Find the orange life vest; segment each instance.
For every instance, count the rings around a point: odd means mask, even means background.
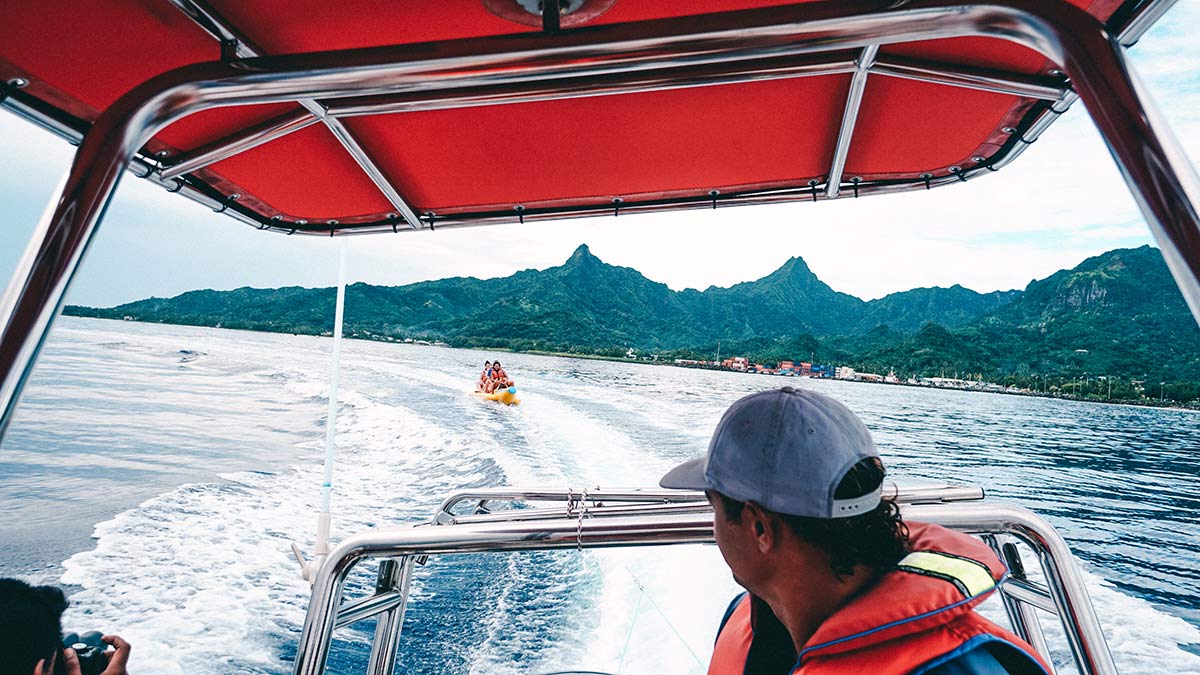
[[[1037,652],[1018,637],[978,615],[972,608],[994,591],[1008,571],[987,546],[978,539],[934,525],[909,522],[911,553],[876,583],[833,614],[815,631],[790,672],[794,675],[821,675],[832,673],[883,675],[916,675],[984,644],[1011,673],[1043,675],[1051,672]],[[755,635],[752,597],[744,593],[719,632],[708,675],[744,675]]]

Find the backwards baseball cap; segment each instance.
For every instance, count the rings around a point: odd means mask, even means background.
[[[836,489],[849,470],[862,460],[879,455],[864,423],[844,405],[825,395],[789,387],[749,395],[735,402],[722,417],[713,434],[706,457],[689,460],[670,471],[660,480],[661,487],[674,489],[713,490],[736,501],[754,501],[765,508],[783,514],[825,519],[847,517],[870,511],[881,502],[882,486],[861,497],[835,500]]]

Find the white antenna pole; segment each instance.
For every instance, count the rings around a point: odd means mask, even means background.
[[[343,334],[344,309],[345,301],[347,242],[343,238],[339,253],[339,264],[330,381],[329,403],[327,417],[324,468],[321,499],[321,509],[318,515],[316,542],[313,561],[310,568],[306,571],[305,578],[312,581],[329,552],[330,512],[334,458],[340,365],[340,351]]]

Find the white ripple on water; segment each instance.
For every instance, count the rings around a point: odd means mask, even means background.
[[[1180,618],[1165,614],[1146,601],[1123,594],[1109,582],[1095,574],[1084,570],[1084,576],[1093,604],[1100,618],[1110,648],[1120,673],[1181,673],[1200,674],[1200,655],[1184,651],[1179,645],[1191,645],[1193,649],[1200,648],[1200,630]]]
[[[291,539],[310,551],[322,469],[319,461],[310,461],[278,474],[248,472],[224,475],[226,483],[185,485],[96,526],[97,548],[75,555],[64,563],[63,582],[84,587],[73,599],[64,623],[121,633],[137,645],[137,667],[153,673],[281,673],[280,647],[295,641],[294,628],[301,623],[309,592],[288,550]],[[379,522],[428,518],[430,496],[443,494],[478,471],[476,456],[460,436],[425,423],[410,411],[367,401],[352,391],[346,391],[338,441],[342,461],[336,474],[335,527],[337,532],[358,532]],[[298,382],[288,385],[295,397],[324,394],[320,383]],[[410,481],[399,487],[388,476],[408,476]]]

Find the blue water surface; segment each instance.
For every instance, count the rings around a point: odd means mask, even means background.
[[[320,490],[331,340],[321,338],[67,318],[58,324],[0,454],[0,574],[65,585],[72,595],[68,627],[118,632],[135,642],[139,673],[289,673],[309,591],[290,552],[290,542],[311,551]],[[1058,526],[1078,556],[1122,673],[1200,672],[1200,415],[1190,412],[841,382],[788,380],[842,399],[866,420],[895,476],[982,485],[992,499],[1025,504]],[[460,488],[509,484],[650,486],[674,463],[701,453],[722,410],[738,396],[784,383],[771,377],[503,353],[506,370],[516,379],[523,405],[509,408],[469,396],[487,352],[351,341],[344,344],[333,502],[336,538],[373,526],[426,521],[446,493]],[[713,546],[436,557],[416,572],[398,673],[538,673],[574,667],[628,673],[702,673],[720,612],[736,589]],[[363,672],[373,626],[367,621],[337,634],[330,672]],[[350,596],[367,593],[374,583],[375,567],[367,563],[352,576]]]

